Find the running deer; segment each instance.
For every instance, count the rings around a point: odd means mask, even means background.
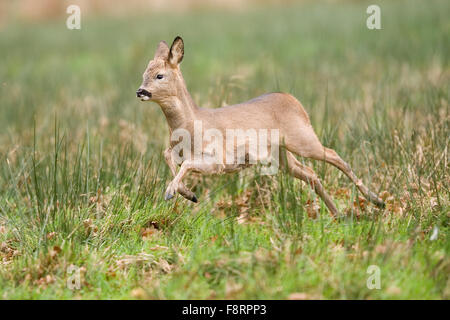
[[[153,101],[159,104],[167,120],[171,136],[177,129],[185,129],[194,139],[194,122],[202,121],[203,129],[213,128],[226,136],[225,131],[229,129],[241,130],[252,129],[278,129],[280,142],[277,147],[282,151],[284,156],[281,163],[291,175],[308,183],[320,197],[333,215],[337,215],[338,211],[332,199],[324,189],[320,180],[314,171],[300,162],[294,155],[311,159],[325,161],[336,167],[348,176],[366,198],[379,207],[384,207],[383,201],[366,187],[363,183],[353,172],[348,164],[333,150],[323,146],[317,137],[312,127],[307,113],[300,102],[290,94],[282,93],[269,93],[240,104],[222,107],[214,109],[197,107],[186,87],[180,68],[180,64],[184,55],[184,43],[181,37],[175,37],[170,49],[165,41],[160,41],[153,59],[149,63],[143,75],[143,82],[135,94],[143,101]],[[178,164],[174,159],[174,147],[177,143],[171,139],[169,148],[164,151],[164,157],[174,178],[168,185],[165,195],[166,200],[171,199],[177,192],[187,199],[197,203],[197,196],[183,184],[182,180],[190,172],[195,172],[203,174],[220,174],[239,170],[247,166],[236,162],[230,163],[193,159],[183,154]],[[200,151],[203,155],[207,156],[206,151]],[[181,166],[177,173],[177,165]]]

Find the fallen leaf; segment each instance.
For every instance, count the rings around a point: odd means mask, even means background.
[[[385,200],[391,196],[389,192],[385,190],[386,191],[382,191],[379,196],[381,196],[379,197],[383,200]]]
[[[320,205],[314,200],[307,200],[306,205],[306,210],[308,215],[311,219],[315,219],[318,217],[319,213]]]
[[[158,263],[159,267],[166,273],[170,273],[171,269],[172,271],[173,266],[169,264],[167,260],[163,259],[160,259]]]
[[[150,248],[149,249],[149,250],[154,251],[161,250],[165,250],[169,249],[168,247],[164,246],[157,245],[155,246],[154,246]]]
[[[56,232],[51,232],[46,235],[46,236],[48,240],[50,240],[54,238],[57,234]]]
[[[144,299],[148,298],[148,296],[144,289],[140,288],[136,288],[131,291],[131,296],[136,299]]]
[[[288,300],[318,300],[322,298],[316,295],[312,295],[302,292],[295,292],[297,293],[292,293],[288,296]]]
[[[230,281],[228,281],[225,286],[225,293],[226,299],[230,299],[237,294],[241,292],[244,288],[242,284],[240,284]]]
[[[147,240],[154,236],[158,231],[157,229],[153,227],[148,227],[150,228],[146,228],[141,231],[141,235],[144,240]]]
[[[388,294],[397,295],[401,294],[401,289],[395,286],[390,286],[386,291]]]
[[[237,222],[238,224],[242,224],[246,223],[248,219],[247,220],[247,215],[246,213],[242,213],[238,218],[237,216]]]
[[[49,250],[49,256],[52,258],[56,257],[62,250],[59,246],[55,246]]]

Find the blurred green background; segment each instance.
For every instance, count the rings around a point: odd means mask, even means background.
[[[336,299],[411,298],[449,298],[448,175],[448,123],[450,7],[449,1],[376,1],[381,9],[381,30],[366,29],[368,1],[55,1],[0,1],[0,258],[0,293],[3,298],[244,298],[329,298]],[[162,196],[170,176],[161,156],[168,139],[168,129],[159,105],[140,102],[135,96],[143,72],[160,40],[172,41],[179,34],[186,42],[182,71],[191,94],[199,106],[216,107],[244,101],[266,92],[283,91],[296,95],[310,115],[313,126],[324,145],[334,148],[372,189],[381,194],[388,204],[385,211],[367,205],[344,175],[320,162],[312,164],[344,215],[335,222],[307,186],[286,176],[258,177],[251,170],[244,174],[213,178],[192,177],[189,181],[201,202],[197,206],[180,199],[165,203]],[[382,290],[368,290],[366,268],[373,263],[382,269]],[[68,4],[81,5],[81,30],[66,29]],[[66,286],[70,264],[82,269],[82,289],[71,290]],[[430,240],[433,230],[438,230],[437,239]]]

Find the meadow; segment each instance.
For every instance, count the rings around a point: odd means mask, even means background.
[[[382,30],[367,30],[366,23],[368,2],[349,1],[308,3],[285,6],[262,5],[244,10],[200,10],[181,13],[142,13],[132,17],[83,16],[81,30],[67,30],[64,19],[38,23],[12,22],[0,29],[0,291],[1,299],[450,299],[449,218],[449,111],[450,3],[446,1],[380,1]],[[168,126],[158,104],[138,101],[135,96],[144,70],[160,40],[171,42],[177,34],[185,40],[185,56],[181,66],[188,88],[198,105],[212,108],[244,101],[267,92],[282,91],[291,93],[302,102],[322,143],[338,152],[368,186],[386,201],[386,209],[379,209],[367,203],[347,177],[331,165],[304,160],[314,168],[342,214],[335,220],[308,186],[283,172],[274,176],[261,176],[253,169],[227,176],[205,177],[193,175],[186,181],[200,199],[197,205],[180,197],[164,202],[164,192],[171,177],[162,155],[169,138]],[[380,270],[380,289],[370,289],[367,284],[371,264]]]

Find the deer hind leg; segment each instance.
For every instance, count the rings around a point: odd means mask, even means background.
[[[308,183],[320,197],[324,202],[330,211],[333,216],[339,215],[339,213],[331,197],[327,193],[324,189],[319,179],[315,173],[312,169],[300,163],[291,152],[287,151],[286,152],[287,168],[289,173],[293,176],[304,181]]]
[[[198,201],[196,195],[190,190],[181,182],[178,185],[178,186],[176,191],[180,194],[185,198],[191,201],[196,202]],[[174,177],[177,175],[176,169],[176,165],[172,156],[172,150],[169,148],[164,151],[164,157],[167,164],[171,172]],[[170,199],[173,195],[167,199],[166,200]]]
[[[329,148],[323,147],[322,155],[317,155],[316,159],[324,161],[331,164],[336,167],[349,177],[352,181],[357,186],[360,191],[365,197],[367,199],[379,207],[384,208],[385,206],[383,200],[379,198],[376,194],[369,190],[363,183],[353,172],[351,168],[334,150]]]
[[[317,160],[325,161],[336,167],[349,177],[367,199],[379,207],[384,207],[385,205],[383,201],[367,188],[357,176],[353,172],[350,167],[334,150],[324,147],[319,141],[311,126],[302,128],[301,139],[291,139],[290,143],[285,146],[290,151],[300,156]]]

